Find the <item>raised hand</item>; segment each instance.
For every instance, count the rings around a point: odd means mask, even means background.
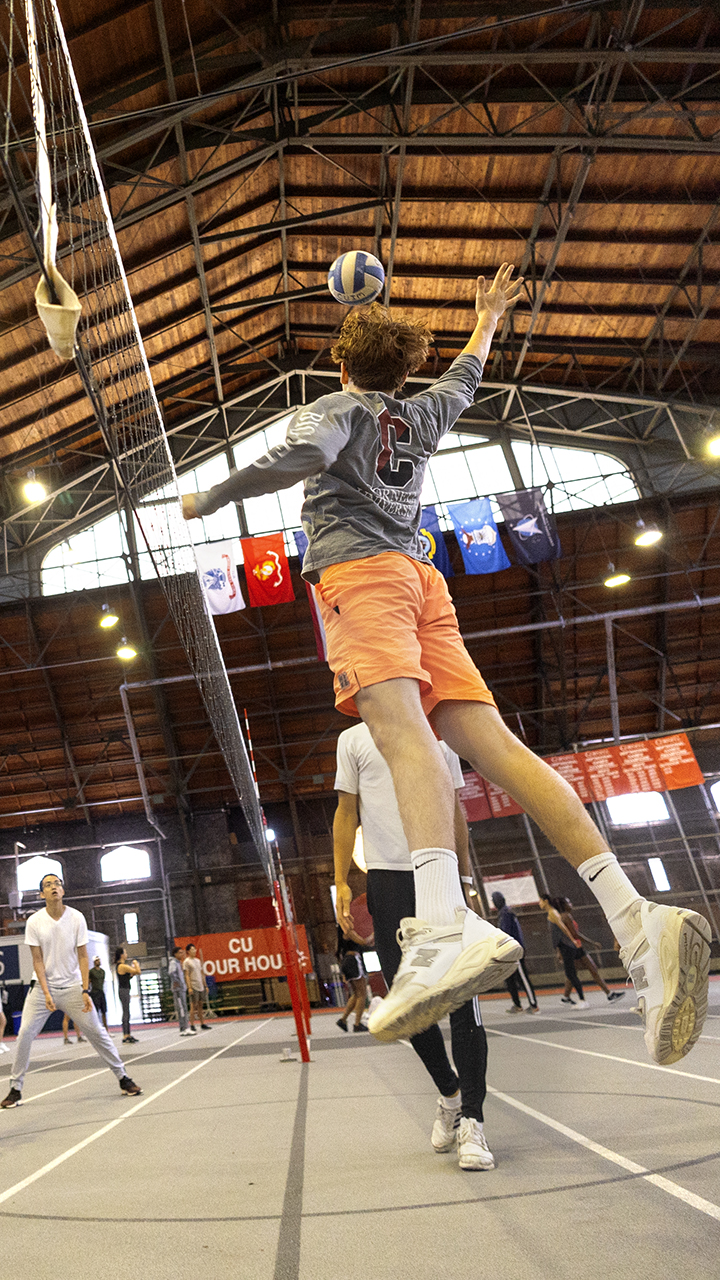
[[[493,317],[496,321],[511,307],[518,301],[524,280],[523,276],[512,280],[513,266],[503,262],[498,270],[491,285],[487,287],[485,277],[478,277],[476,295],[475,308],[478,315],[485,313]]]

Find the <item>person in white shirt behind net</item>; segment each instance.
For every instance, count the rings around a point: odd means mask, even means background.
[[[56,874],[45,874],[40,883],[40,894],[46,906],[29,916],[26,922],[25,941],[32,953],[35,976],[25,999],[10,1080],[10,1091],[0,1104],[4,1110],[21,1104],[24,1078],[29,1064],[32,1045],[52,1012],[59,1009],[73,1020],[76,1029],[89,1042],[117,1079],[122,1093],[133,1097],[143,1092],[128,1075],[115,1047],[106,1030],[100,1024],[90,996],[89,983],[88,934],[85,918],[78,910],[64,905],[64,884]]]
[[[416,901],[411,853],[403,829],[390,771],[365,724],[361,722],[339,734],[335,786],[339,796],[333,827],[336,897],[339,927],[348,931],[352,926],[352,895],[347,880],[352,859],[358,822],[362,827],[364,856],[367,868],[367,905],[373,921],[374,944],[386,983],[390,987],[402,960],[400,941],[417,934]],[[440,1092],[430,1142],[437,1153],[447,1153],[457,1148],[459,1168],[466,1170],[493,1170],[495,1161],[485,1139],[483,1106],[486,1095],[487,1040],[477,996],[450,1013],[452,1051],[456,1070],[451,1066],[441,1030],[434,1024],[409,1040]],[[455,841],[461,882],[468,906],[472,903],[472,882],[467,824],[457,798],[464,783],[458,755],[440,743],[455,790]]]

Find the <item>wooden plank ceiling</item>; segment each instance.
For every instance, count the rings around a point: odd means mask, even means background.
[[[499,390],[478,430],[529,440],[601,445],[627,459],[646,498],[637,509],[561,518],[565,558],[556,567],[453,581],[462,626],[467,633],[610,607],[598,580],[609,559],[635,556],[629,532],[640,510],[666,522],[667,540],[634,568],[633,605],[718,593],[717,472],[702,452],[720,406],[720,19],[716,5],[645,2],[558,5],[537,0],[418,0],[332,4],[197,0],[58,0],[161,406],[179,470],[239,440],[291,404],[326,390],[330,343],[345,313],[324,288],[328,265],[341,250],[358,245],[377,253],[387,267],[390,303],[430,319],[437,338],[425,376],[447,367],[472,325],[473,279],[505,258],[522,266],[528,281],[526,302],[499,336],[486,375]],[[0,825],[100,814],[139,806],[111,641],[96,630],[99,594],[6,606],[0,615],[3,700],[0,731]],[[73,364],[61,365],[48,350],[32,303],[36,271],[10,190],[0,185],[0,495],[11,581],[36,582],[38,559],[54,542],[113,509],[116,501],[109,460]],[[601,625],[473,644],[504,709],[532,744],[546,751],[609,733],[604,630]],[[706,610],[644,619],[617,636],[623,732],[720,720],[717,624]],[[337,725],[325,669],[311,663],[233,677],[255,721],[265,798],[328,790]],[[132,695],[157,805],[212,805],[232,797],[194,687],[185,683]],[[309,616],[301,587],[295,605],[218,620],[229,667],[313,658]],[[186,670],[160,591],[148,585],[113,591],[140,651],[137,679]],[[15,52],[10,165],[25,207],[35,209],[27,111],[27,66]],[[52,492],[47,503],[28,510],[18,491],[31,466]],[[528,421],[519,409],[528,393],[550,393],[563,408]],[[6,53],[0,50],[0,99],[7,101]],[[7,51],[9,6],[3,6],[0,34]]]

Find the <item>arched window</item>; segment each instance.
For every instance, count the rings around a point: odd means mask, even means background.
[[[524,484],[548,490],[547,505],[554,512],[629,501],[641,495],[625,463],[613,456],[586,449],[513,441],[509,443]],[[503,448],[485,437],[452,431],[442,439],[437,454],[429,461],[421,500],[423,505],[437,505],[441,529],[453,529],[446,507],[448,503],[489,495],[496,518],[502,519],[494,494],[513,491],[513,478]],[[44,558],[41,571],[43,595],[105,587],[128,581],[128,549],[124,514],[115,513],[53,547]],[[242,501],[247,531],[251,536],[283,530],[288,555],[297,554],[292,531],[301,528],[302,482],[284,490]],[[197,544],[231,539],[236,564],[243,563],[237,509],[233,503],[193,524],[192,537]],[[284,441],[292,410],[232,447],[235,468],[243,469],[270,448]],[[226,453],[220,453],[179,477],[180,493],[201,492],[226,479],[230,470]],[[165,489],[152,495],[160,501],[153,518],[155,546],[161,548],[167,535],[163,518]],[[153,578],[155,573],[148,550],[138,552],[142,578]],[[134,537],[140,548],[145,542],[137,524]]]
[[[123,845],[110,850],[100,858],[101,878],[103,882],[117,882],[150,878],[152,874],[149,855],[146,849]]]
[[[54,874],[64,881],[64,874],[62,865],[58,860],[42,855],[37,855],[19,863],[17,876],[18,888],[22,893],[38,893],[41,879],[48,874]]]

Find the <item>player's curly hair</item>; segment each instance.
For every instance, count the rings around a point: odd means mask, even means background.
[[[337,341],[331,349],[331,357],[335,363],[344,362],[352,382],[360,389],[394,392],[401,386],[406,376],[420,368],[426,362],[433,334],[424,321],[413,321],[401,316],[392,316],[389,310],[377,302],[370,306],[353,310],[345,319]]]

